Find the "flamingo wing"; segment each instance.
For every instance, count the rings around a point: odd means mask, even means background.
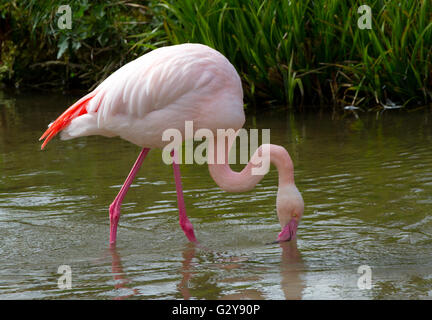
[[[110,137],[117,136],[143,147],[162,147],[161,139],[163,130],[167,128],[179,128],[184,127],[184,120],[198,121],[203,118],[210,122],[216,118],[207,112],[221,114],[220,110],[209,110],[217,101],[221,102],[223,97],[220,92],[229,92],[227,86],[232,78],[232,73],[236,75],[235,70],[222,54],[206,46],[197,44],[184,44],[180,45],[159,48],[123,66],[108,77],[92,92],[80,100],[68,109],[55,121],[41,138],[46,138],[42,147],[60,131],[62,140],[71,139],[77,137],[97,134]],[[236,88],[241,90],[241,85],[239,77],[236,81]],[[240,104],[240,113],[244,112]],[[207,121],[206,126],[211,126]],[[230,103],[233,99],[227,99]]]

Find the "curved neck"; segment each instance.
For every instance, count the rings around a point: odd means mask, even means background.
[[[218,185],[222,189],[228,192],[244,192],[253,189],[261,180],[268,170],[262,170],[263,164],[267,158],[271,164],[275,165],[278,171],[279,187],[286,185],[294,184],[294,173],[292,161],[286,149],[281,146],[271,144],[261,145],[255,152],[246,166],[240,172],[236,172],[231,169],[228,160],[228,155],[231,145],[225,144],[225,160],[223,164],[217,164],[217,138],[214,141],[214,155],[209,155],[209,157],[214,156],[213,165],[209,160],[209,172],[213,179]],[[257,171],[266,172],[263,174],[256,174],[256,169],[261,169]]]

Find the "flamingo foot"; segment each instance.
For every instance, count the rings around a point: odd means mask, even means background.
[[[118,223],[120,218],[120,210],[122,202],[127,192],[144,160],[150,149],[148,148],[143,148],[124,183],[118,194],[109,208],[110,224],[110,247],[115,247]]]
[[[116,242],[117,230],[119,220],[120,216],[120,206],[115,202],[113,202],[110,206],[109,210],[110,220],[110,248],[115,247]]]
[[[193,226],[191,222],[187,219],[185,221],[181,221],[180,224],[181,227],[184,233],[190,242],[197,243],[197,239],[196,239]]]
[[[182,229],[189,241],[193,243],[197,243],[197,241],[194,232],[193,226],[188,218],[186,213],[185,204],[183,196],[183,192],[181,180],[181,177],[177,152],[174,149],[171,153],[173,160],[173,167],[176,187],[177,199],[179,211],[179,223]]]

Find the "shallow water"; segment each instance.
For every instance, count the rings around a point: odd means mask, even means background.
[[[181,165],[186,206],[200,245],[189,244],[179,226],[175,187],[171,167],[162,163],[160,150],[151,150],[123,203],[116,250],[108,249],[109,228],[108,209],[140,151],[138,147],[116,138],[89,137],[66,141],[54,139],[43,152],[37,140],[48,124],[79,96],[26,93],[11,96],[0,92],[0,299],[311,299],[432,299],[432,115],[424,111],[408,113],[387,111],[378,118],[373,114],[333,119],[331,114],[286,115],[278,112],[249,115],[245,127],[271,128],[271,142],[285,146],[293,158],[297,186],[303,195],[306,206],[296,241],[282,244],[265,245],[275,239],[280,230],[275,211],[277,172],[273,169],[252,192],[232,194],[220,190],[210,177],[205,165]],[[60,289],[58,285],[60,265],[70,265],[72,287]],[[372,289],[360,289],[357,283],[362,275],[357,269],[364,264],[370,267]]]

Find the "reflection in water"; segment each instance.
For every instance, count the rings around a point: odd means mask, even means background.
[[[297,239],[289,242],[283,242],[279,244],[282,250],[280,269],[281,279],[281,288],[284,294],[285,299],[290,300],[297,300],[302,298],[302,294],[305,284],[301,277],[301,273],[304,272],[304,266],[302,258],[300,253],[297,247]]]
[[[109,249],[112,259],[112,272],[113,278],[115,282],[114,288],[117,289],[121,289],[128,288],[125,286],[131,282],[126,278],[126,277],[122,267],[121,260],[120,256],[115,247],[111,246]],[[118,296],[114,298],[116,300],[120,300],[124,299],[129,298],[138,294],[138,290],[134,288],[132,290],[133,293],[126,295]]]
[[[191,296],[189,288],[189,284],[192,276],[193,268],[191,265],[192,261],[195,256],[196,252],[196,243],[188,243],[182,253],[183,259],[181,271],[180,273],[182,277],[180,283],[176,286],[184,300],[187,300],[191,298]]]
[[[304,269],[303,262],[295,240],[294,241],[280,243],[281,253],[280,269],[281,281],[280,285],[286,299],[301,299],[305,283],[301,278],[301,274]],[[242,257],[231,256],[220,261],[215,265],[222,270],[227,271],[224,277],[217,278],[217,281],[212,280],[205,283],[200,282],[199,286],[212,286],[216,287],[221,283],[242,283],[259,282],[260,278],[254,275],[232,276],[236,270],[244,268],[248,261]],[[182,298],[186,300],[191,299],[191,288],[195,267],[192,261],[195,257],[198,250],[209,250],[193,244],[189,243],[182,252],[183,258],[181,272],[182,278],[177,287]],[[244,288],[228,294],[221,292],[217,299],[236,300],[260,300],[266,298],[265,294],[260,290],[256,288]],[[262,273],[266,273],[267,268],[263,267]],[[213,255],[218,255],[214,251]]]
[[[264,299],[263,295],[259,290],[253,289],[242,289],[235,293],[229,294],[224,294],[219,287],[220,283],[231,283],[245,281],[252,281],[256,280],[256,277],[243,277],[241,278],[225,276],[227,277],[207,277],[205,282],[201,281],[197,282],[193,281],[194,271],[194,266],[192,262],[196,255],[198,250],[202,250],[216,258],[214,265],[221,270],[227,271],[228,275],[231,271],[242,267],[242,259],[238,257],[232,257],[221,259],[217,259],[218,252],[213,252],[199,245],[189,243],[185,248],[183,252],[183,261],[181,271],[182,278],[177,287],[182,298],[186,300],[190,299],[192,287],[195,284],[200,287],[212,287],[211,291],[219,293],[216,299]],[[193,291],[198,289],[196,286]]]

